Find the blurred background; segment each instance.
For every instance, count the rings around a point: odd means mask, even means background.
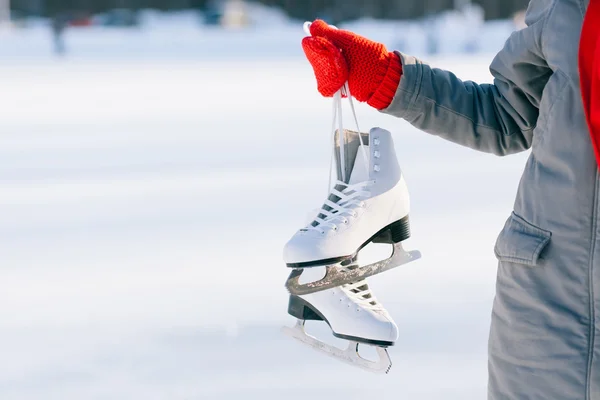
[[[411,193],[412,236],[405,247],[422,251],[423,259],[370,279],[371,287],[400,327],[400,339],[390,352],[394,365],[389,375],[380,376],[357,370],[305,348],[280,333],[281,326],[295,323],[288,314],[284,282],[289,272],[282,261],[282,247],[326,196],[330,153],[331,100],[319,96],[312,71],[301,50],[302,22],[322,18],[476,82],[492,82],[487,66],[512,32],[522,28],[526,0],[306,0],[232,1],[54,0],[0,0],[0,400],[162,399],[399,399],[485,399],[487,373],[486,346],[496,269],[492,246],[509,213],[527,153],[501,158],[464,149],[414,129],[409,124],[359,104],[356,110],[362,131],[378,125],[393,132],[396,150]],[[326,325],[308,324],[308,331],[336,345]],[[385,249],[374,247],[367,256],[380,259]]]
[[[498,19],[507,18],[526,7],[528,2],[524,0],[509,0],[502,2],[495,0],[435,0],[398,2],[394,0],[376,0],[372,1],[356,0],[212,0],[145,1],[141,0],[74,0],[70,1],[54,0],[3,0],[4,18],[23,21],[30,17],[51,17],[59,13],[72,13],[71,19],[75,24],[84,25],[96,24],[129,26],[137,24],[137,17],[140,10],[151,9],[164,11],[185,10],[193,10],[201,17],[203,23],[214,25],[221,24],[235,13],[241,23],[248,21],[245,17],[253,17],[252,8],[248,9],[246,3],[255,3],[280,10],[290,18],[305,19],[313,19],[317,15],[328,20],[332,23],[339,23],[354,19],[369,17],[381,19],[413,19],[467,6],[472,3],[482,8],[486,19]]]

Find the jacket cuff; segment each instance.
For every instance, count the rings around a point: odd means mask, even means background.
[[[396,51],[401,61],[402,69],[402,77],[392,100],[387,107],[379,110],[380,112],[408,120],[412,119],[422,111],[420,108],[416,109],[415,104],[420,93],[423,77],[423,64],[419,59]]]
[[[402,63],[399,56],[393,52],[389,52],[389,61],[387,67],[383,69],[381,67],[379,70],[384,73],[380,84],[367,103],[371,106],[379,110],[387,108],[393,100],[400,82],[402,74]]]

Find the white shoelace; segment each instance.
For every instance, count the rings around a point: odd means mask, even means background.
[[[369,160],[362,137],[348,84],[347,83],[334,95],[333,108],[332,137],[332,145],[333,151],[331,156],[328,188],[331,188],[325,202],[313,223],[308,229],[317,230],[324,234],[326,229],[337,231],[338,223],[349,224],[349,218],[357,216],[355,208],[364,206],[364,197],[371,195],[367,188],[375,182],[371,180],[350,184],[345,183],[346,179],[345,172],[345,138],[342,115],[342,95],[345,94],[349,100],[353,117],[359,137],[361,151],[365,161]],[[376,299],[368,285],[367,281],[365,279],[341,286],[340,288],[354,303],[358,310],[363,309],[374,311],[384,310],[383,306]],[[332,188],[331,181],[333,169],[333,162],[335,154],[335,136],[336,120],[337,119],[340,144],[340,166],[342,180],[336,180]],[[358,264],[346,267],[340,267],[347,271],[357,268]],[[369,176],[369,166],[365,163],[366,176]],[[330,200],[333,195],[339,199],[335,202]]]
[[[352,216],[356,216],[355,207],[364,207],[363,196],[367,196],[371,193],[366,189],[375,182],[371,180],[349,185],[342,181],[337,180],[330,193],[340,198],[336,203],[326,200],[325,205],[331,208],[329,219],[322,208],[321,213],[326,216],[324,223],[328,224],[327,226],[333,225],[332,229],[337,230],[335,223],[340,220],[344,223],[348,223],[347,215]],[[345,140],[342,115],[342,94],[346,94],[349,101],[353,117],[359,137],[360,146],[364,160],[369,160],[360,130],[356,113],[349,88],[347,82],[334,97],[334,103],[333,130],[335,133],[336,114],[338,121],[338,129],[340,140],[340,165],[345,165],[344,160],[345,150],[344,152]],[[375,311],[384,310],[383,306],[379,303],[371,291],[365,279],[356,282],[344,285],[340,287],[359,309],[365,309]],[[333,163],[333,152],[330,164],[330,180],[329,187],[331,187],[331,179]],[[340,267],[348,271],[358,267],[357,265],[346,267]],[[341,167],[342,180],[346,180],[345,173],[345,168]],[[368,164],[365,164],[366,176],[369,176],[369,169]],[[345,188],[340,192],[335,188],[340,186]],[[337,213],[331,211],[337,210]]]
[[[339,223],[347,224],[350,222],[349,218],[357,216],[355,208],[360,207],[364,207],[364,201],[361,200],[370,193],[366,188],[371,185],[374,181],[368,181],[360,182],[356,184],[350,185],[338,180],[335,187],[330,191],[330,195],[323,205],[317,216],[314,220],[317,224],[313,226],[310,226],[306,229],[319,231],[324,235],[327,229],[337,231]],[[332,195],[340,199],[336,202],[332,201],[328,198]],[[335,188],[339,187],[346,187],[341,191]]]
[[[359,137],[360,146],[364,160],[369,160],[358,123],[357,117],[348,85],[346,84],[334,94],[333,103],[332,142],[331,146],[333,150],[330,161],[330,166],[328,188],[331,188],[328,193],[327,199],[323,205],[313,223],[306,229],[320,231],[322,235],[326,233],[326,229],[330,229],[336,231],[340,222],[345,224],[349,223],[348,217],[356,217],[355,207],[364,207],[363,199],[371,193],[366,189],[375,181],[369,180],[353,184],[349,184],[345,183],[346,179],[345,162],[345,139],[342,114],[342,94],[346,94],[351,106],[353,117]],[[331,181],[333,169],[333,163],[335,155],[335,133],[336,123],[337,121],[340,144],[340,160],[341,180],[336,180],[332,188]],[[367,177],[369,175],[369,168],[366,162],[364,166]],[[330,200],[332,195],[339,199],[335,202]],[[343,188],[341,191],[336,188]]]
[[[379,303],[371,291],[365,279],[354,283],[347,284],[341,286],[341,290],[345,292],[353,301],[357,305],[365,309],[376,311],[380,311],[384,309],[383,305]],[[350,270],[351,268],[345,268]]]

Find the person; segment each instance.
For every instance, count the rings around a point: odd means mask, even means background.
[[[385,46],[349,31],[330,26],[318,19],[310,25],[310,36],[303,38],[302,46],[315,74],[318,91],[324,96],[332,96],[347,80],[351,95],[381,112],[404,119],[422,131],[476,150],[503,156],[531,149],[519,186],[513,209],[494,244],[498,267],[488,346],[488,399],[554,399],[569,400],[600,399],[600,179],[596,158],[600,121],[598,82],[600,63],[600,45],[596,48],[600,19],[599,0],[573,0],[531,0],[526,11],[526,27],[512,33],[489,66],[494,83],[484,84],[461,80],[449,71],[433,68],[423,61],[398,51],[388,51]]]
[[[55,54],[61,56],[65,54],[66,50],[64,40],[64,32],[68,24],[68,15],[64,12],[57,12],[52,19],[52,24],[51,24],[53,40],[54,44],[54,50]]]

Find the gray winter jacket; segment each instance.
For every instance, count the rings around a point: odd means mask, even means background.
[[[532,149],[521,180],[514,208],[496,242],[495,251],[499,264],[489,343],[488,399],[600,400],[600,225],[598,221],[600,187],[597,167],[583,109],[579,85],[578,52],[580,32],[588,0],[531,0],[526,17],[527,27],[512,34],[489,68],[495,79],[492,85],[463,82],[449,72],[432,68],[418,59],[399,53],[403,63],[403,76],[392,104],[384,112],[405,119],[419,129],[471,148],[501,156]]]

